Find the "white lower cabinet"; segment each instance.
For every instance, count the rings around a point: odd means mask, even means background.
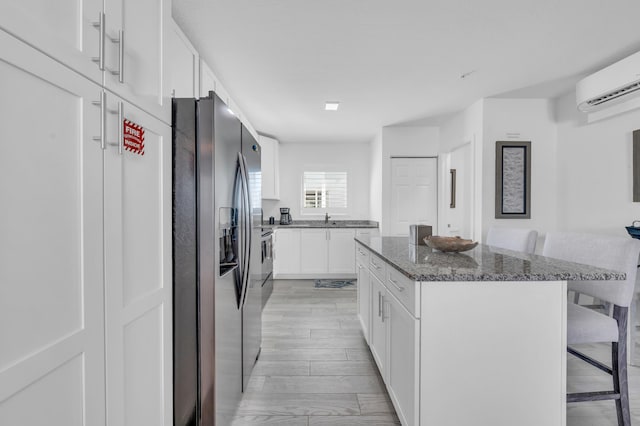
[[[301,256],[300,266],[301,272],[307,274],[320,274],[327,273],[328,257],[328,229],[310,229],[301,231],[301,237],[300,258]]]
[[[356,264],[357,280],[357,300],[358,314],[365,340],[368,342],[370,341],[370,331],[371,295],[371,279],[367,266],[359,262]]]
[[[328,273],[352,275],[355,273],[354,267],[355,257],[355,229],[328,229]]]
[[[356,276],[355,261],[355,242],[356,230],[352,228],[339,229],[319,228],[311,229],[289,228],[280,228],[276,229],[275,247],[274,274],[275,278],[347,278]]]
[[[360,244],[356,244],[355,252],[358,275],[358,312],[363,332],[402,425],[411,426],[419,426],[420,344],[420,320],[417,315],[407,309],[414,306],[416,297],[419,300],[419,291],[414,291],[405,280],[397,276],[393,268]],[[406,294],[404,302],[393,294]],[[387,276],[384,284],[379,278]],[[412,286],[419,284],[411,281]]]
[[[278,275],[293,275],[300,274],[301,268],[301,229],[286,229],[278,228],[275,233],[274,250],[274,277],[278,278]]]
[[[384,309],[387,328],[388,347],[387,356],[387,370],[385,380],[391,398],[393,402],[402,425],[419,425],[419,366],[420,358],[419,353],[420,321],[412,316],[398,300],[391,293],[387,293]]]
[[[374,274],[370,274],[371,293],[370,336],[369,344],[371,352],[383,379],[386,377],[387,365],[387,336],[388,332],[385,320],[384,304],[387,293],[384,286]]]

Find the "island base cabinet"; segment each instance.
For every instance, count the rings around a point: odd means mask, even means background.
[[[385,299],[387,295],[386,289],[374,274],[370,274],[371,293],[370,336],[369,344],[371,352],[380,372],[381,376],[385,379],[386,373],[387,336],[387,323],[385,322],[384,309]]]
[[[562,426],[566,425],[566,282],[551,281],[539,282],[436,282],[422,283],[420,341],[420,425]]]
[[[391,293],[387,293],[384,310],[386,323],[388,328],[387,353],[387,371],[385,382],[398,416],[403,425],[419,425],[419,362],[420,320],[413,317]]]
[[[370,275],[367,267],[359,263],[357,265],[357,298],[358,314],[364,337],[368,344],[370,341],[370,323],[371,301],[371,288]]]

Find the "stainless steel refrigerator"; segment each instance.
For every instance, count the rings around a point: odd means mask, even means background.
[[[228,425],[235,414],[243,390],[260,351],[261,335],[260,305],[261,301],[260,269],[261,203],[261,169],[259,144],[218,96],[210,91],[209,97],[198,99],[173,99],[173,176],[174,340],[174,426],[207,425]]]

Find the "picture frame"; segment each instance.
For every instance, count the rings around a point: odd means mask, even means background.
[[[496,168],[495,191],[495,219],[530,219],[531,215],[531,141],[496,141]]]

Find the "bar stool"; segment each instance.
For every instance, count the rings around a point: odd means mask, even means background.
[[[618,426],[630,426],[629,399],[627,381],[627,347],[628,311],[633,299],[638,259],[640,255],[640,241],[621,237],[558,232],[547,234],[542,255],[627,273],[624,281],[577,281],[569,282],[570,289],[613,304],[612,317],[570,302],[567,307],[567,345],[606,342],[612,344],[612,362],[610,367],[570,347],[566,348],[569,353],[611,375],[613,380],[613,391],[586,392],[567,394],[567,403],[615,399]]]

